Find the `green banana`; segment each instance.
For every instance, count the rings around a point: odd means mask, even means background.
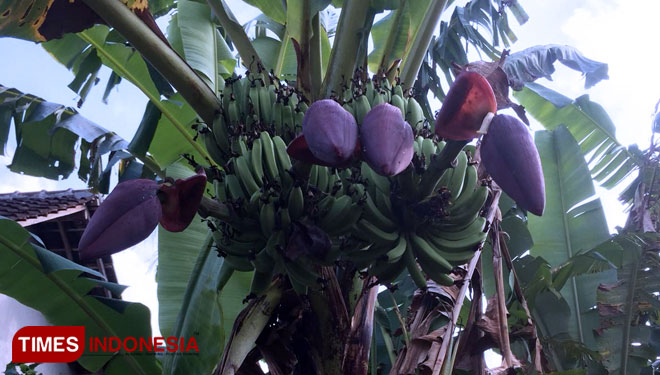
[[[204,142],[206,149],[211,157],[212,161],[220,165],[223,165],[225,161],[224,151],[218,146],[210,129],[208,129],[204,124],[204,129],[199,132],[199,136],[201,136]]]
[[[363,211],[362,205],[358,204],[354,204],[350,206],[350,209],[346,215],[342,220],[341,225],[335,228],[334,229],[333,233],[342,234],[348,233],[361,218]]]
[[[293,109],[290,104],[283,106],[282,111],[282,117],[283,133],[279,133],[282,134],[295,133],[295,121],[293,112],[294,108]]]
[[[274,230],[276,222],[275,215],[275,209],[274,202],[269,202],[262,205],[259,214],[259,221],[262,233],[267,237],[271,236]]]
[[[293,220],[297,220],[303,215],[304,211],[304,198],[301,186],[295,186],[290,190],[287,206],[290,215]]]
[[[252,173],[246,157],[242,155],[234,159],[235,163],[235,171],[238,176],[243,184],[247,192],[250,196],[260,189],[260,187],[257,183]]]
[[[479,186],[473,193],[471,198],[465,200],[463,204],[450,207],[448,220],[453,224],[459,224],[473,221],[476,216],[478,216],[488,197],[488,188],[485,186]]]
[[[397,262],[404,254],[408,246],[408,242],[404,236],[400,236],[399,240],[395,246],[386,253],[387,261],[391,263]]]
[[[404,250],[403,258],[410,275],[416,285],[420,289],[425,290],[427,286],[426,279],[418,265],[412,250],[408,245],[408,248]]]
[[[483,232],[487,222],[486,218],[480,216],[463,228],[451,227],[448,228],[441,225],[436,225],[429,228],[427,230],[431,235],[453,241],[459,240],[467,237],[475,233]]]
[[[469,236],[458,240],[449,240],[442,237],[434,236],[427,236],[428,242],[432,244],[436,249],[440,250],[444,250],[444,252],[461,252],[467,250],[473,250],[486,239],[488,233],[482,232],[475,232]]]
[[[292,163],[290,158],[287,152],[287,148],[286,144],[282,138],[278,136],[272,137],[272,140],[276,156],[277,163],[280,168],[280,174],[287,173],[292,167]]]
[[[423,110],[420,104],[412,96],[408,98],[406,110],[406,120],[412,127],[414,129],[418,131],[422,129],[424,125],[425,119],[424,115]]]
[[[467,155],[461,151],[456,158],[456,165],[453,169],[453,173],[449,182],[448,188],[451,194],[451,199],[455,200],[459,197],[463,187],[467,165]]]
[[[249,91],[249,101],[251,105],[251,113],[255,114],[258,119],[261,119],[262,115],[261,114],[261,107],[259,102],[260,98],[259,91],[259,87],[256,81],[250,84]]]
[[[391,104],[399,108],[402,115],[402,118],[405,120],[406,109],[405,106],[407,102],[403,97],[397,94],[393,94],[391,98]]]
[[[358,124],[362,124],[364,118],[371,109],[371,106],[368,99],[365,95],[361,95],[354,99],[353,103],[354,115]]]
[[[429,168],[428,167],[431,161],[432,156],[436,153],[436,147],[433,141],[434,140],[432,140],[428,138],[424,138],[422,142],[422,147],[421,149],[424,156],[425,163],[425,167]]]
[[[377,261],[372,264],[369,270],[369,276],[375,276],[381,284],[386,283],[390,283],[396,280],[406,267],[405,259],[401,258],[398,262],[392,263],[382,260]]]
[[[391,244],[399,238],[399,232],[386,232],[380,229],[365,219],[362,219],[356,223],[355,228],[359,232],[355,235],[362,238],[366,235],[365,239],[377,244],[385,244],[383,245]]]
[[[478,181],[478,175],[477,168],[473,165],[469,165],[466,170],[465,175],[465,179],[462,190],[460,194],[457,199],[453,201],[453,206],[460,206],[464,204],[466,200],[471,198],[477,185]]]
[[[318,286],[320,275],[311,269],[311,267],[301,265],[297,262],[286,259],[284,259],[284,267],[290,279],[308,288],[315,288]]]
[[[320,227],[325,230],[331,235],[335,234],[335,228],[341,227],[341,223],[345,215],[350,211],[350,207],[354,204],[352,200],[349,196],[343,195],[343,196],[336,198],[332,203],[329,209],[321,219],[319,223]]]
[[[245,200],[247,198],[246,194],[241,186],[241,184],[237,176],[232,174],[228,174],[224,179],[227,190],[232,199],[236,200],[241,199]]]
[[[213,135],[215,142],[220,149],[224,155],[228,155],[231,151],[231,146],[229,142],[229,135],[227,131],[226,125],[222,115],[220,115],[214,120],[212,128]]]
[[[260,135],[261,144],[263,149],[262,154],[266,165],[265,171],[268,178],[274,181],[279,181],[279,169],[278,171],[273,141],[268,133],[269,132],[261,132]]]
[[[262,86],[258,88],[259,101],[260,111],[260,118],[263,124],[269,125],[272,121],[272,102],[270,96],[270,91],[268,86]]]
[[[453,269],[452,265],[439,254],[432,245],[422,238],[413,233],[409,236],[413,252],[420,262],[419,263],[430,278],[434,277],[425,270],[425,265],[429,268],[431,268],[440,272],[448,273]]]
[[[250,162],[252,173],[258,185],[261,186],[263,185],[264,176],[263,163],[261,140],[256,138],[253,143],[250,155]]]
[[[278,134],[283,134],[283,129],[282,116],[283,104],[278,98],[272,105],[271,114],[272,121],[274,125],[275,133]]]
[[[396,230],[397,226],[391,219],[381,212],[369,194],[368,192],[365,200],[364,211],[364,216],[367,220],[380,229],[387,232]]]
[[[321,166],[317,166],[317,171],[318,175],[317,180],[317,187],[320,191],[327,192],[328,190],[329,172],[327,167]]]

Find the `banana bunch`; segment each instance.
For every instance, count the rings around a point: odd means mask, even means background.
[[[216,248],[229,268],[240,271],[254,271],[251,293],[257,295],[265,289],[275,274],[286,274],[295,290],[300,293],[323,287],[317,268],[322,265],[333,265],[338,260],[349,263],[384,282],[392,282],[406,269],[420,288],[424,288],[428,278],[445,285],[454,284],[450,274],[454,266],[465,264],[485,239],[487,222],[481,212],[490,190],[479,180],[476,166],[471,161],[475,146],[466,146],[449,169],[439,177],[435,193],[419,202],[406,188],[418,186],[431,162],[446,145],[428,137],[428,123],[418,102],[397,84],[392,85],[387,79],[353,79],[335,99],[361,123],[370,109],[382,103],[389,103],[397,107],[418,136],[414,144],[413,168],[395,177],[382,177],[362,161],[342,169],[316,165],[294,172],[286,145],[302,130],[302,121],[309,104],[296,90],[264,73],[250,74],[227,81],[222,96],[222,111],[214,123],[199,126],[198,131],[211,155],[224,169],[219,180],[215,180],[216,199],[226,204],[238,219],[230,223],[211,221]],[[316,228],[329,237],[330,249],[319,255],[312,252],[294,256],[290,252],[293,234],[302,225]]]
[[[339,101],[343,103],[343,107],[355,117],[358,124],[361,124],[367,113],[375,106],[384,103],[388,103],[399,108],[405,121],[409,123],[415,132],[421,131],[427,122],[421,106],[413,96],[406,95],[401,85],[397,84],[392,86],[388,79],[375,77],[372,79],[368,79],[364,81],[357,79],[352,80],[350,84],[345,87]]]
[[[308,181],[295,180],[290,158],[286,151],[286,144],[280,136],[271,137],[267,131],[263,131],[249,144],[246,136],[238,136],[236,155],[229,160],[221,181],[215,181],[216,198],[232,209],[232,214],[241,219],[239,224],[229,224],[216,220],[211,223],[216,249],[230,267],[239,271],[254,271],[251,293],[258,294],[268,286],[273,274],[286,273],[296,291],[306,294],[307,288],[320,288],[320,278],[314,269],[319,265],[332,265],[343,250],[346,236],[362,215],[362,185],[351,183],[351,170],[339,171],[321,166],[311,166]],[[328,252],[321,257],[302,255],[293,259],[285,254],[295,224],[302,221],[313,224],[328,234],[332,245]]]
[[[471,146],[466,146],[466,150],[459,153],[454,167],[445,171],[439,181],[436,189],[438,193],[425,201],[410,205],[403,205],[394,201],[398,187],[387,178],[377,174],[365,163],[361,164],[360,175],[366,186],[362,218],[353,226],[353,236],[361,240],[366,245],[344,253],[342,258],[353,263],[358,269],[368,268],[368,272],[383,282],[393,282],[406,268],[419,288],[425,288],[427,277],[443,285],[453,285],[453,280],[449,275],[454,266],[465,264],[474,256],[474,252],[486,238],[486,220],[480,213],[488,197],[488,188],[480,183],[475,165],[470,162]],[[414,141],[419,173],[411,173],[409,177],[413,179],[413,184],[419,183],[421,176],[433,157],[443,149],[444,143],[420,136]]]
[[[280,136],[287,143],[302,131],[302,120],[308,107],[307,100],[293,88],[278,80],[274,79],[264,72],[255,74],[249,73],[244,76],[227,79],[221,96],[222,108],[221,112],[212,125],[207,125],[203,130],[199,132],[209,153],[216,163],[223,165],[242,149],[239,143],[242,137],[245,143],[247,138],[256,138],[261,131],[269,131]]]

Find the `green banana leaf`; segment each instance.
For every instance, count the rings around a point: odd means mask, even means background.
[[[127,142],[113,132],[105,129],[82,116],[74,109],[55,103],[0,85],[0,132],[2,136],[2,150],[6,147],[9,131],[13,119],[17,140],[17,147],[14,153],[10,169],[15,172],[54,179],[67,178],[73,171],[76,165],[74,158],[76,154],[80,154],[78,176],[91,185],[98,186],[102,179],[100,167],[102,155],[127,148]],[[107,186],[99,190],[107,191]]]
[[[604,79],[608,79],[608,64],[586,58],[574,47],[563,45],[541,45],[531,47],[518,52],[513,53],[506,57],[502,67],[509,79],[514,81],[519,84],[536,81],[535,80],[543,77],[549,79],[554,72],[554,63],[557,61],[572,69],[579,71],[585,76],[585,88],[590,88],[599,82]]]
[[[583,155],[591,155],[589,163],[591,173],[594,179],[606,188],[612,188],[633,172],[639,163],[633,152],[625,148],[617,141],[615,133],[615,126],[603,108],[598,104],[589,100],[588,94],[573,100],[537,83],[527,83],[521,91],[514,92],[514,96],[525,109],[530,114],[548,130],[553,130],[562,125],[566,126],[574,138],[578,141]]]
[[[164,374],[182,374],[209,373],[218,362],[222,353],[225,341],[230,335],[234,320],[243,306],[243,301],[249,292],[251,273],[236,272],[222,290],[218,290],[223,259],[211,247],[212,241],[209,237],[209,228],[197,215],[188,228],[180,233],[168,232],[159,227],[158,234],[158,247],[157,292],[159,304],[159,326],[164,336],[188,337],[195,336],[200,350],[200,356],[173,355],[163,359]],[[194,174],[189,168],[179,162],[167,168],[167,176],[175,178],[183,178]]]
[[[219,33],[216,26],[212,21],[211,11],[208,5],[193,1],[182,0],[177,2],[177,22],[182,44],[183,56],[190,66],[198,72],[216,92],[222,88],[220,76],[226,78],[232,74],[236,61],[225,41]]]
[[[121,290],[118,285],[107,283],[102,284],[85,276],[85,274],[100,276],[97,272],[81,266],[55,254],[31,242],[32,235],[14,221],[0,217],[0,292],[13,298],[24,304],[41,312],[49,322],[55,325],[80,325],[85,326],[86,337],[151,337],[149,310],[142,304],[92,296],[87,293],[97,285],[110,286],[116,291]],[[154,355],[129,355],[125,352],[118,355],[85,352],[78,362],[86,369],[92,372],[104,368],[103,374],[135,374],[150,375],[160,373],[160,365]]]
[[[534,242],[530,254],[551,267],[559,266],[581,251],[590,250],[610,237],[602,206],[599,198],[595,197],[595,192],[588,168],[579,146],[567,128],[562,125],[551,131],[541,131],[536,133],[535,140],[541,159],[546,186],[546,207],[542,218],[529,214],[528,227]],[[537,298],[534,314],[539,327],[549,327],[543,334],[547,337],[564,334],[576,341],[582,342],[589,348],[596,348],[592,330],[598,326],[597,312],[591,308],[596,305],[595,291],[599,284],[613,282],[615,275],[614,270],[570,278],[561,292],[561,296],[547,295],[541,299]],[[561,306],[547,298],[563,300],[570,312],[562,322],[557,322],[559,316],[555,310]],[[546,285],[550,287],[552,280],[549,268],[544,278]],[[552,308],[547,308],[548,304],[554,304]]]
[[[267,16],[273,20],[281,24],[285,24],[287,20],[286,11],[283,5],[283,1],[261,0],[243,0],[247,3],[259,9]]]
[[[415,30],[423,18],[422,16],[415,19],[417,25],[412,25],[412,9],[426,9],[428,5],[429,1],[420,1],[412,5],[408,2],[403,2],[404,5],[393,11],[372,26],[371,33],[373,39],[374,47],[373,51],[368,55],[368,67],[373,72],[388,71],[395,61],[402,58],[410,42],[412,42]]]
[[[603,356],[603,364],[611,374],[640,374],[643,368],[650,374],[649,365],[657,360],[660,329],[657,318],[660,313],[660,303],[657,297],[658,285],[660,285],[660,275],[657,271],[660,265],[657,247],[660,237],[657,233],[627,233],[616,236],[616,242],[620,245],[623,258],[622,267],[617,270],[617,279],[612,283],[599,285],[597,295],[597,309],[600,319],[600,323],[596,330],[598,347]]]

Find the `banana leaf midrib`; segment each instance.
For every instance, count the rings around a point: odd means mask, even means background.
[[[569,226],[567,219],[567,214],[568,208],[566,207],[565,196],[564,177],[561,172],[561,166],[556,141],[555,139],[553,150],[553,157],[557,167],[557,178],[559,185],[559,194],[560,198],[562,223],[564,230],[564,240],[569,260],[573,255],[573,251]],[[576,308],[575,309],[576,319],[579,339],[582,343],[584,341],[583,330],[580,314],[581,310],[578,295],[577,287],[575,277],[571,278],[571,288],[573,293],[573,297]]]

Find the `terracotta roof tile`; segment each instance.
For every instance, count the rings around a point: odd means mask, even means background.
[[[83,204],[98,198],[88,190],[75,190],[69,189],[60,191],[47,191],[43,190],[38,192],[17,192],[5,194],[0,194],[0,215],[16,221],[45,216]]]

